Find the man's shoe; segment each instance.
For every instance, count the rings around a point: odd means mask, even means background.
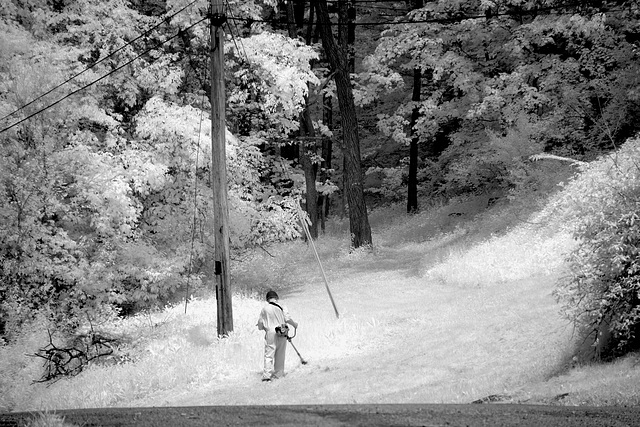
[[[262,382],[270,382],[271,380],[271,378],[262,378]]]

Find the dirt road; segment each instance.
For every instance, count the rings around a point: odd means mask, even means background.
[[[631,427],[640,426],[640,408],[543,406],[531,405],[484,404],[470,405],[308,405],[284,406],[210,406],[188,407],[125,408],[69,410],[55,412],[69,424],[86,427],[97,426],[142,426],[165,427],[254,426],[427,426],[472,427],[479,426],[502,427],[508,426],[555,427]],[[0,427],[19,426],[32,415],[27,413],[0,413]]]

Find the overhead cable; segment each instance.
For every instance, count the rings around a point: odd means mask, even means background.
[[[247,62],[250,62],[245,48],[243,42],[242,44],[242,39],[240,36],[240,30],[239,30],[237,22],[234,22],[233,24],[235,28],[238,35],[239,42]],[[241,51],[238,46],[238,41],[237,43],[236,38],[230,28],[229,32],[232,38],[234,44],[239,55],[240,56]],[[228,0],[226,0],[227,9],[230,16],[231,15],[232,17],[232,13],[231,6]]]
[[[54,102],[40,109],[24,118],[1,130],[0,133],[7,131],[43,112],[51,108],[66,99],[86,89],[134,62],[142,57],[151,51],[156,49],[179,36],[185,31],[189,30],[209,18],[208,17],[204,17],[188,27],[180,30],[175,34],[153,47],[146,50],[134,58],[128,61],[95,80],[71,92]],[[157,58],[150,61],[154,62]]]
[[[584,3],[569,3],[552,6],[542,7],[531,9],[514,11],[496,12],[491,13],[490,17],[485,13],[474,15],[466,15],[462,13],[452,13],[451,16],[420,19],[410,19],[389,21],[377,22],[347,22],[323,24],[331,26],[347,26],[351,25],[360,26],[366,26],[385,25],[387,26],[413,24],[450,24],[457,23],[469,20],[482,19],[489,19],[504,16],[520,17],[545,13],[552,14],[556,16],[571,15],[577,13],[573,11],[552,13],[556,10],[564,9],[572,7],[584,6]],[[228,20],[242,21],[249,23],[266,23],[277,24],[281,22],[275,20],[264,20],[249,18],[228,17]],[[605,13],[623,11],[625,8],[607,10]],[[323,25],[318,22],[313,25]]]
[[[0,121],[4,120],[10,117],[26,108],[56,90],[75,79],[112,56],[146,36],[166,22],[168,22],[174,17],[179,14],[199,0],[195,0],[176,12],[166,17],[160,22],[138,36],[117,49],[111,52],[107,55],[101,58],[78,73],[27,103],[1,118]]]

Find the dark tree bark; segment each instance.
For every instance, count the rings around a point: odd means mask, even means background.
[[[407,212],[410,213],[417,213],[419,209],[418,205],[417,188],[418,153],[419,136],[416,133],[415,126],[420,114],[419,111],[419,106],[415,105],[412,111],[410,124],[412,137],[410,142],[409,169],[408,181]],[[420,68],[414,69],[413,88],[412,101],[416,102],[420,101],[421,93],[421,88],[422,74]]]
[[[294,0],[287,0],[286,7],[288,36],[293,39],[297,39],[297,31]]]
[[[300,125],[299,132],[300,137],[299,148],[299,159],[303,169],[305,177],[305,186],[306,190],[305,207],[311,221],[309,228],[311,238],[316,239],[318,236],[318,195],[316,187],[317,165],[312,164],[311,155],[316,153],[309,147],[315,147],[315,131],[307,104],[307,99],[305,96],[305,106],[299,118]],[[297,38],[296,24],[294,18],[295,10],[293,0],[287,0],[288,32],[291,38]],[[308,45],[311,42],[310,37],[306,41]],[[312,25],[311,21],[308,25]]]
[[[318,237],[318,194],[316,187],[317,165],[312,162],[311,158],[311,154],[316,154],[310,148],[311,146],[315,147],[315,131],[309,111],[305,108],[300,117],[300,136],[302,137],[300,143],[300,161],[305,175],[306,197],[306,210],[311,221],[309,229],[312,238],[315,239]]]
[[[418,203],[417,190],[418,151],[419,137],[416,133],[415,127],[420,115],[419,106],[417,105],[413,108],[410,122],[411,134],[409,161],[408,189],[407,194],[407,213],[417,213],[419,209]],[[422,70],[419,68],[414,68],[412,101],[417,102],[421,101],[422,79]],[[411,2],[414,9],[422,8],[424,5],[423,0],[414,0]]]
[[[327,171],[332,168],[333,142],[331,138],[323,138],[322,143],[322,159],[320,177],[320,182],[325,182],[329,177]],[[323,95],[323,123],[331,130],[333,130],[333,113],[331,96],[327,95]],[[330,199],[328,195],[320,195],[318,203],[320,210],[320,219],[321,229],[324,234],[325,228],[326,217],[328,216],[330,207]]]
[[[341,118],[343,138],[344,174],[344,189],[348,206],[352,243],[352,247],[356,248],[372,244],[371,231],[369,223],[363,188],[363,179],[359,141],[358,123],[350,78],[348,54],[346,50],[337,44],[332,31],[329,16],[327,0],[318,0],[316,4],[319,24],[323,47],[336,83],[337,94]]]
[[[327,137],[322,139],[322,150],[321,154],[322,158],[319,181],[324,183],[329,179],[329,175],[328,171],[332,168],[333,142],[332,138]],[[329,130],[333,130],[333,114],[332,95],[323,94],[322,120]],[[325,233],[326,220],[330,211],[330,199],[329,195],[320,194],[318,200],[318,205],[320,212],[320,223],[322,232]],[[310,0],[310,20],[314,16],[316,5],[316,0]],[[320,35],[320,26],[316,25],[316,30],[314,34],[314,43],[318,42]],[[310,36],[312,29],[310,25],[308,34]]]
[[[349,70],[351,73],[355,73],[355,32],[356,8],[354,0],[350,0],[348,3],[346,12],[347,16],[347,46],[346,46],[348,54]]]

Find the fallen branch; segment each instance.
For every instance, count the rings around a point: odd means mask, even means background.
[[[54,344],[51,332],[48,329],[49,342],[46,346],[30,356],[44,359],[44,373],[39,380],[33,382],[40,383],[51,381],[56,381],[63,377],[74,376],[78,374],[92,361],[101,357],[112,355],[114,352],[112,345],[116,339],[106,337],[96,332],[92,331],[87,334],[77,335],[64,346],[58,346]]]
[[[545,159],[557,160],[562,161],[570,162],[574,164],[587,164],[587,162],[581,161],[579,160],[566,157],[555,155],[545,153],[541,153],[539,154],[532,155],[528,158],[532,161],[537,161]]]

